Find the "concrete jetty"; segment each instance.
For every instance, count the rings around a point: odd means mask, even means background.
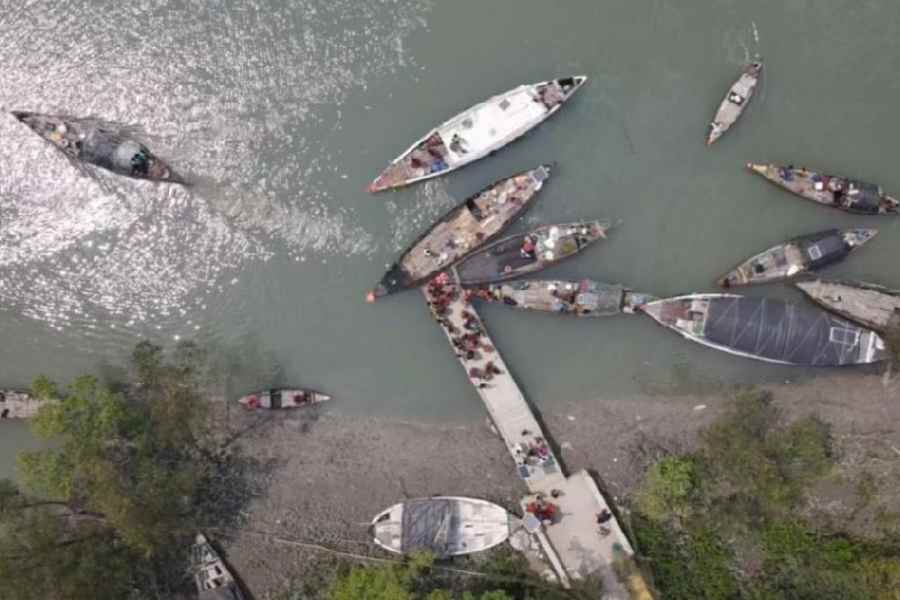
[[[570,581],[594,574],[602,578],[606,598],[628,600],[629,593],[614,571],[613,565],[617,559],[634,555],[633,549],[592,477],[584,470],[566,477],[535,416],[488,334],[482,321],[451,273],[443,273],[421,288],[432,314],[445,333],[458,359],[486,407],[492,421],[513,459],[518,476],[524,481],[531,494],[522,500],[523,509],[540,494],[559,508],[552,524],[539,526],[535,533],[561,584],[568,587]],[[602,525],[598,523],[598,514],[610,514]]]
[[[34,417],[40,407],[44,405],[46,401],[37,399],[25,392],[10,390],[0,390],[0,419],[24,419]]]

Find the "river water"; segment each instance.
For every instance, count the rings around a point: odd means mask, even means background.
[[[0,0],[0,107],[105,118],[142,127],[154,150],[201,183],[191,190],[101,175],[87,178],[10,115],[0,119],[0,386],[25,386],[40,372],[62,381],[81,372],[115,370],[142,336],[166,344],[193,337],[228,360],[232,394],[276,382],[325,389],[336,397],[332,410],[344,413],[459,421],[481,417],[483,409],[416,291],[365,304],[362,300],[400,250],[444,211],[495,179],[548,160],[559,165],[538,202],[518,226],[599,217],[623,222],[609,239],[547,275],[597,278],[660,295],[713,290],[713,280],[749,255],[793,236],[835,226],[878,225],[882,235],[828,274],[900,286],[898,221],[847,216],[791,197],[741,169],[747,160],[803,164],[874,181],[900,194],[894,146],[900,132],[894,109],[900,104],[900,3],[859,1],[772,0],[689,3],[664,0],[539,2],[532,0],[378,1],[340,0],[57,2]],[[531,400],[544,407],[632,394],[694,391],[710,384],[768,381],[813,376],[809,371],[765,365],[706,350],[635,316],[580,322],[489,307],[482,310],[494,338]],[[374,197],[361,191],[386,163],[432,126],[470,105],[524,82],[583,72],[591,80],[557,116],[499,154],[433,182]],[[711,150],[702,145],[707,122],[744,61],[758,51],[767,62],[763,84],[743,120]],[[25,443],[21,427],[6,424],[0,431],[0,457]],[[750,293],[795,296],[791,290],[770,286]]]

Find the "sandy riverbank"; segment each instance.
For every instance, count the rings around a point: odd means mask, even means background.
[[[272,415],[245,436],[243,445],[259,459],[274,461],[275,467],[268,479],[268,492],[253,503],[246,530],[268,532],[284,537],[365,554],[383,555],[369,544],[365,526],[378,510],[407,497],[447,494],[478,496],[512,508],[524,490],[501,441],[482,420],[461,427],[339,416],[323,405],[321,410]],[[788,417],[816,413],[832,423],[840,451],[840,470],[811,502],[819,514],[837,520],[852,516],[847,526],[863,530],[875,528],[889,513],[900,511],[900,395],[897,382],[887,387],[880,377],[849,372],[825,375],[806,383],[772,386],[776,401]],[[625,507],[646,466],[665,453],[690,449],[696,443],[697,431],[723,412],[732,393],[725,389],[702,395],[648,395],[574,402],[543,414],[543,419],[569,471],[585,467],[599,476],[600,484],[619,507]],[[247,533],[224,543],[230,561],[259,600],[284,587],[291,576],[302,576],[310,555],[308,550],[271,544],[260,536]],[[870,472],[877,485],[875,499],[861,509],[855,492],[862,472]],[[245,426],[259,416],[230,411],[232,426]]]

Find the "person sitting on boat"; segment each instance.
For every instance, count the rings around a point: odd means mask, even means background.
[[[740,106],[744,102],[745,98],[741,95],[733,91],[729,96],[729,101],[736,105]]]
[[[526,237],[521,248],[521,254],[523,258],[536,259],[536,248],[534,243],[530,237]]]
[[[149,168],[149,159],[145,150],[142,149],[133,155],[130,161],[133,174],[147,175]]]
[[[293,395],[293,401],[295,405],[301,405],[306,403],[311,400],[310,396],[305,392],[301,392]]]
[[[454,133],[451,139],[450,149],[457,154],[465,154],[468,152],[464,147],[465,142],[461,136],[457,133]]]

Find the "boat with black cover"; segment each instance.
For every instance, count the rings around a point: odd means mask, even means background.
[[[817,307],[798,305],[772,298],[748,297],[731,294],[693,294],[648,303],[638,308],[664,326],[695,342],[732,354],[774,363],[822,367],[874,363],[886,358],[885,343],[876,332],[845,320]]]

